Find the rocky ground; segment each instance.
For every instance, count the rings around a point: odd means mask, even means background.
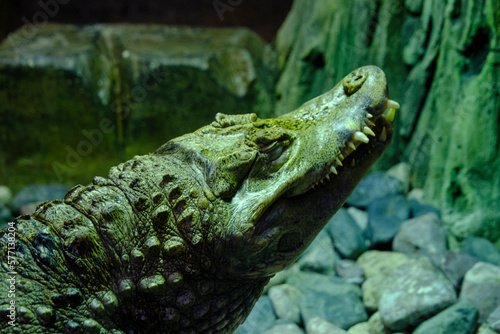
[[[438,333],[469,334],[474,333],[487,334],[500,333],[500,253],[488,239],[472,236],[466,238],[460,246],[449,247],[447,234],[441,224],[439,211],[431,205],[423,204],[421,189],[409,190],[409,167],[402,163],[386,172],[374,172],[363,180],[340,211],[335,215],[301,258],[292,266],[273,278],[245,323],[237,330],[236,334],[272,334],[276,333],[339,334],[343,333],[360,334],[411,333],[421,334]],[[31,212],[39,201],[61,198],[69,188],[59,185],[28,186],[13,197],[8,187],[0,186],[0,223],[9,221],[13,215]]]

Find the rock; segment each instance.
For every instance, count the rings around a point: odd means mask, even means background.
[[[469,300],[477,306],[479,310],[479,321],[481,322],[485,321],[498,305],[500,301],[500,267],[486,262],[478,262],[465,274],[460,295],[460,300]]]
[[[372,312],[376,312],[379,307],[381,297],[384,291],[391,286],[391,282],[388,281],[388,277],[384,275],[380,275],[372,277],[365,280],[362,285],[363,302],[367,311]]]
[[[392,272],[390,277],[391,285],[390,289],[385,289],[380,299],[379,310],[381,318],[386,327],[394,331],[403,331],[419,323],[423,320],[453,304],[456,300],[456,294],[452,284],[444,275],[444,274],[434,267],[429,259],[423,257],[409,262],[400,266]]]
[[[285,333],[290,334],[304,334],[304,332],[300,327],[295,324],[282,324],[275,326],[268,330],[262,333],[263,334],[281,334]]]
[[[251,312],[245,321],[234,333],[237,334],[260,334],[268,329],[272,327],[277,320],[274,312],[272,304],[269,297],[264,295],[259,298]]]
[[[455,287],[457,291],[462,283],[463,278],[467,271],[473,267],[479,260],[475,257],[471,255],[461,252],[455,252],[447,251],[444,260],[441,264],[440,267]]]
[[[12,214],[9,208],[3,204],[0,203],[0,229],[4,227],[9,222],[13,219]]]
[[[352,259],[356,259],[359,255],[365,251],[367,247],[365,239],[361,230],[354,220],[349,214],[346,209],[342,208],[331,218],[325,228],[330,234],[332,236],[334,245],[339,254],[345,258]]]
[[[462,251],[473,256],[477,257],[481,261],[490,263],[500,267],[500,253],[491,242],[487,239],[481,237],[475,236],[469,236],[465,239]]]
[[[441,216],[440,210],[435,207],[431,205],[427,204],[425,204],[417,200],[413,199],[409,199],[410,208],[411,216],[414,217],[418,217],[424,215],[428,213],[435,213],[438,217],[442,217]]]
[[[488,316],[487,321],[487,322],[491,328],[492,329],[498,333],[500,333],[500,305]]]
[[[349,207],[348,206],[347,211],[349,214],[364,233],[365,229],[366,230],[368,223],[368,213],[355,207]]]
[[[413,257],[428,256],[435,265],[439,265],[444,259],[445,254],[447,250],[447,238],[446,233],[440,222],[439,217],[433,213],[428,213],[426,215],[407,220],[403,222],[394,239],[392,245],[394,251],[403,253]]]
[[[299,289],[304,293],[304,297],[301,301],[300,308],[303,321],[306,323],[315,317],[319,317],[341,328],[346,329],[358,322],[364,321],[368,318],[365,309],[361,300],[362,293],[359,287],[345,282],[339,278],[326,276],[310,272],[303,272],[288,278],[287,283],[293,285]]]
[[[385,251],[370,250],[364,253],[358,258],[357,263],[363,268],[366,278],[370,278],[381,275],[385,276],[389,275],[392,271],[402,264],[407,262],[410,260],[408,256],[402,253]]]
[[[397,180],[401,183],[401,189],[402,194],[407,194],[410,188],[410,183],[411,165],[406,162],[401,162],[393,166],[385,172],[386,175],[391,177]]]
[[[334,325],[323,319],[318,317],[314,317],[309,320],[306,325],[306,333],[309,334],[346,334],[348,333],[344,330]]]
[[[367,322],[360,323],[353,326],[353,327],[349,328],[348,333],[353,334],[386,334],[385,328],[380,317],[380,313],[376,312],[370,318]]]
[[[369,223],[365,234],[370,241],[375,244],[380,243],[385,243],[391,241],[396,234],[402,222],[409,218],[409,205],[405,197],[398,195],[394,195],[377,199],[368,206]]]
[[[57,199],[64,199],[65,194],[67,193],[70,188],[64,185],[56,184],[52,184],[48,185],[30,185],[23,188],[16,194],[10,204],[11,208],[14,213],[20,213],[22,206],[26,204],[39,203],[46,201],[49,201]]]
[[[478,316],[478,310],[475,305],[467,301],[460,301],[455,304],[442,311],[430,319],[425,321],[418,326],[412,334],[448,333],[459,334],[472,334],[475,332]]]
[[[377,202],[379,199],[402,193],[404,189],[400,181],[382,172],[374,172],[363,178],[347,200],[347,204],[358,207],[365,207],[372,203]]]
[[[407,195],[407,199],[410,201],[416,201],[420,203],[424,203],[424,190],[420,188],[413,188],[413,189],[409,191]]]
[[[479,328],[476,333],[477,334],[495,334],[500,333],[500,331],[496,331],[491,328],[488,323],[483,323]]]
[[[335,263],[341,259],[335,252],[332,241],[328,233],[323,229],[294,265],[297,265],[301,270],[312,271],[327,274],[333,273]]]
[[[32,203],[28,203],[21,206],[19,213],[19,215],[32,214],[36,211],[36,209],[40,203],[41,202],[36,202]]]
[[[12,193],[9,187],[8,187],[4,185],[0,185],[0,205],[5,205],[9,204],[12,199]]]
[[[364,271],[362,267],[354,261],[345,259],[347,260],[342,260],[338,261],[335,265],[335,270],[336,274],[347,282],[352,284],[361,285],[365,279],[364,275]]]
[[[299,308],[300,301],[303,297],[303,294],[300,290],[293,286],[288,284],[282,284],[271,287],[268,291],[268,295],[272,303],[275,312],[278,318],[281,319],[287,320],[294,323],[299,324],[301,319],[300,316],[300,306]]]

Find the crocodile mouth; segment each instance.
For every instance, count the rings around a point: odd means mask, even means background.
[[[384,150],[389,144],[392,136],[393,128],[393,122],[395,114],[395,110],[400,108],[398,103],[392,100],[387,100],[385,104],[385,112],[375,117],[366,111],[364,121],[358,130],[354,132],[340,149],[340,153],[325,170],[322,177],[312,184],[301,193],[293,196],[299,196],[315,190],[324,184],[328,183],[334,179],[342,176],[343,172],[346,168],[352,169],[357,167],[367,160],[375,160],[370,158],[375,151],[379,152]]]

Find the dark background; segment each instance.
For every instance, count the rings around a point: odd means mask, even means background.
[[[247,27],[256,32],[268,42],[273,41],[277,31],[282,23],[291,7],[293,0],[221,0],[217,2],[229,5],[233,10],[226,10],[223,14],[222,22],[214,6],[215,0],[120,0],[90,0],[86,1],[76,0],[0,0],[0,40],[4,39],[7,35],[27,22],[33,23],[47,16],[49,22],[80,24],[103,23],[116,23],[120,22],[199,26],[204,27],[227,27],[242,26]],[[50,9],[45,11],[44,6]]]

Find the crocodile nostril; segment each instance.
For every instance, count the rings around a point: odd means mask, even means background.
[[[344,89],[344,90],[347,95],[351,95],[358,91],[366,80],[367,77],[365,71],[362,71],[359,69],[352,72],[344,78],[342,82]]]

